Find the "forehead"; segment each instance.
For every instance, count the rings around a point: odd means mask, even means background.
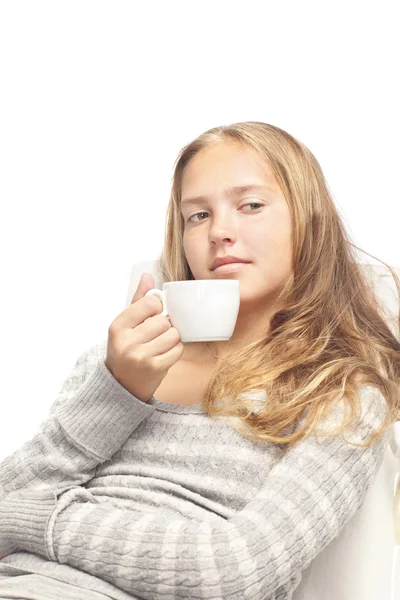
[[[271,189],[279,190],[279,186],[271,167],[265,159],[254,150],[241,144],[233,142],[223,142],[202,150],[190,160],[183,173],[181,188],[182,200],[187,196],[207,195],[232,186],[250,184],[266,185]]]

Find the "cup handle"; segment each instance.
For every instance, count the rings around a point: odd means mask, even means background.
[[[168,317],[168,312],[165,299],[164,291],[156,288],[153,288],[145,293],[145,296],[149,295],[153,295],[158,297],[161,301],[163,306],[163,310],[160,314],[164,316]]]

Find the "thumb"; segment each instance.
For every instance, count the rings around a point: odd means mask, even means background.
[[[132,300],[131,304],[137,301],[143,297],[146,293],[146,292],[155,287],[154,278],[150,273],[143,273],[141,277],[137,288]]]

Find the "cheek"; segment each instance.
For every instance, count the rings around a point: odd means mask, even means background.
[[[267,233],[268,237],[271,241],[277,250],[286,250],[291,247],[292,243],[292,231],[291,220],[290,215],[286,212],[282,212],[279,217],[273,220],[268,224]]]
[[[193,236],[190,231],[189,235],[184,234],[182,240],[183,250],[190,267],[195,267],[196,262],[200,260],[200,254],[202,245],[196,242],[195,236]]]
[[[200,227],[195,227],[183,232],[182,241],[183,245],[190,251],[192,251],[201,243],[204,247],[204,240],[201,234]]]
[[[291,229],[287,224],[279,223],[274,221],[269,223],[257,232],[253,231],[253,235],[249,236],[248,240],[248,246],[254,250],[254,256],[256,256],[262,261],[270,263],[271,259],[278,261],[282,267],[291,265],[292,256],[292,240]]]
[[[191,255],[193,246],[194,245],[190,243],[190,240],[187,235],[184,235],[182,241],[184,252],[187,257]]]
[[[276,237],[274,241],[275,247],[275,255],[278,257],[280,265],[280,270],[285,276],[291,273],[292,269],[293,259],[293,252],[291,230],[285,230],[287,231],[282,231],[280,235]]]

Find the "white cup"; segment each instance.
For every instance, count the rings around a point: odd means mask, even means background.
[[[155,295],[160,299],[163,305],[163,310],[161,314],[168,317],[173,327],[177,329],[183,342],[197,342],[223,340],[230,340],[235,327],[240,305],[240,281],[233,280],[191,280],[168,282],[164,283],[162,290],[154,288],[148,291],[145,295]]]

